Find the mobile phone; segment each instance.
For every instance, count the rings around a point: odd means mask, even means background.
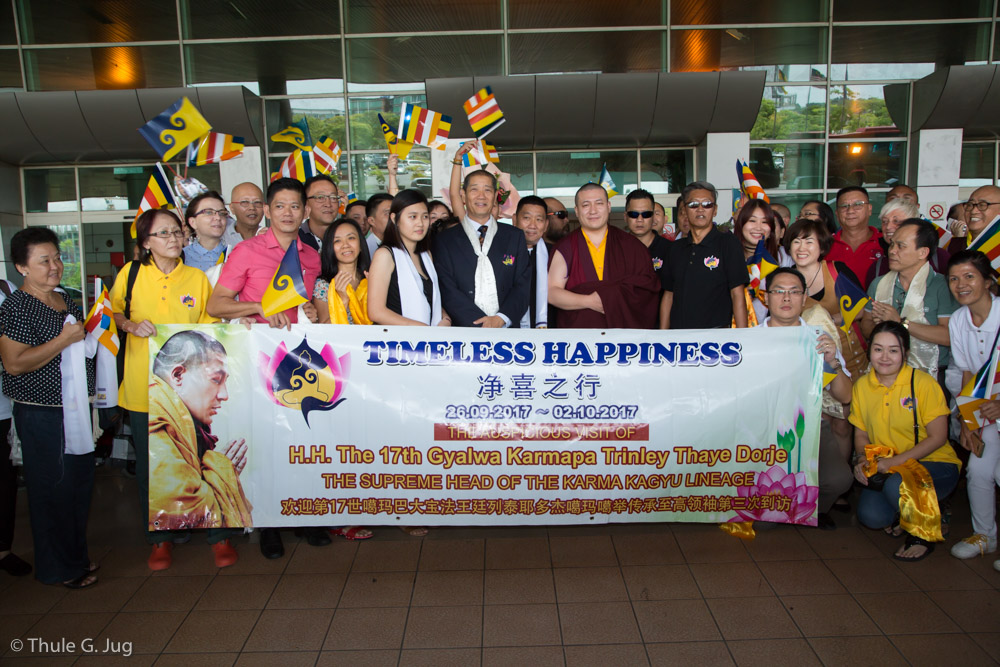
[[[981,459],[983,454],[984,448],[984,442],[980,436],[976,433],[972,433],[972,444],[971,453],[975,455]]]

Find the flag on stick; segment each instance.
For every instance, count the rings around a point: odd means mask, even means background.
[[[400,141],[389,125],[382,116],[378,114],[384,136],[388,147],[391,153],[398,155],[400,160],[405,160],[413,146],[413,142]]]
[[[404,103],[401,109],[399,127],[397,134],[399,140],[433,148],[444,150],[445,146],[444,141],[448,138],[452,121],[451,117],[414,105]]]
[[[844,274],[840,272],[835,282],[835,291],[843,321],[841,328],[846,333],[854,321],[861,313],[865,306],[870,300],[862,289],[852,281]]]
[[[769,203],[769,199],[766,193],[746,163],[737,158],[736,169],[741,191],[750,199],[755,199],[762,200]]]
[[[599,184],[606,190],[609,198],[618,194],[617,187],[612,178],[610,173],[607,168],[605,163],[602,167]]]
[[[313,153],[315,166],[317,173],[328,174],[333,173],[337,171],[341,155],[341,150],[336,141],[325,136],[313,147]]]
[[[283,161],[278,171],[271,174],[271,183],[279,178],[292,178],[304,182],[317,173],[315,160],[313,151],[306,152],[300,149],[297,149]]]
[[[242,156],[244,145],[244,138],[221,133],[210,132],[188,146],[187,153],[187,165],[191,167],[202,166]]]
[[[139,129],[140,133],[159,154],[164,161],[168,161],[191,143],[211,130],[211,126],[187,97],[182,97]]]
[[[118,403],[118,383],[116,358],[120,345],[108,290],[98,276],[95,280],[95,301],[85,321],[85,329],[89,338],[96,342],[97,349],[96,362],[96,378],[95,407],[102,408],[116,407]]]
[[[778,261],[773,258],[766,249],[764,240],[759,240],[754,253],[747,261],[747,267],[750,278],[750,283],[749,287],[754,290],[760,290],[762,281],[772,272],[778,267]]]
[[[996,398],[998,386],[998,361],[1000,357],[998,353],[998,342],[1000,342],[1000,332],[998,332],[993,344],[990,355],[984,364],[965,386],[956,398],[957,403],[962,420],[970,430],[975,431],[995,421],[982,416],[979,410],[983,403]]]
[[[480,165],[484,165],[488,163],[499,163],[499,156],[496,147],[484,141],[480,141],[477,148],[473,151],[469,151],[462,156],[463,162],[463,166],[467,168],[473,166]]]
[[[270,139],[275,142],[285,142],[293,144],[298,148],[307,151],[311,151],[313,143],[310,131],[308,126],[307,119],[304,117],[272,135]]]
[[[261,300],[263,315],[266,318],[291,308],[296,308],[308,301],[306,289],[303,280],[302,268],[298,251],[297,242],[293,240],[290,244],[267,288]]]
[[[177,208],[176,199],[168,178],[161,163],[157,163],[149,180],[135,218],[132,223],[130,231],[132,239],[137,237],[136,221],[145,211],[158,208]]]
[[[479,91],[465,102],[463,106],[469,120],[470,125],[477,138],[481,140],[505,122],[504,116],[489,86]]]

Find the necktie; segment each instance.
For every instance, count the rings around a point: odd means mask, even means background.
[[[532,247],[528,249],[530,261],[530,266],[532,267],[530,285],[529,312],[530,317],[529,321],[532,328],[536,326],[537,285],[537,272],[534,267],[537,261],[536,248]]]
[[[479,238],[479,243],[481,248],[483,246],[486,233],[487,233],[488,227],[487,225],[482,225],[478,228]]]

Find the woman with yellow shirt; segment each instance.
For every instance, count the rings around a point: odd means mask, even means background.
[[[183,531],[149,531],[148,473],[149,469],[148,434],[148,394],[149,382],[148,337],[156,334],[156,326],[162,324],[210,323],[218,320],[207,315],[205,308],[212,290],[205,273],[181,262],[184,236],[181,222],[173,212],[156,208],[140,215],[136,222],[138,259],[127,264],[118,275],[110,294],[117,327],[127,334],[124,373],[119,396],[119,406],[128,411],[136,457],[136,474],[142,511],[142,520],[147,542],[154,546],[148,561],[149,569],[162,570],[170,567],[172,542],[186,542],[190,535]],[[214,549],[216,566],[223,567],[236,563],[237,555],[228,538],[235,532],[231,529],[209,529],[208,540]]]
[[[849,421],[855,426],[855,479],[864,486],[858,505],[858,518],[867,528],[882,529],[894,537],[906,533],[906,542],[893,554],[897,560],[920,561],[934,550],[934,542],[943,541],[939,500],[952,492],[959,478],[960,462],[948,441],[949,410],[938,382],[925,372],[913,368],[906,363],[910,342],[908,330],[899,322],[885,321],[874,327],[869,343],[871,370],[854,384]]]

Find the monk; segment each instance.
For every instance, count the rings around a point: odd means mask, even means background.
[[[581,226],[558,242],[553,253],[548,275],[550,305],[560,308],[560,328],[656,328],[660,296],[660,282],[653,270],[647,249],[640,241],[624,231],[609,225],[610,205],[607,193],[599,184],[589,183],[580,188],[575,195],[575,212]]]

